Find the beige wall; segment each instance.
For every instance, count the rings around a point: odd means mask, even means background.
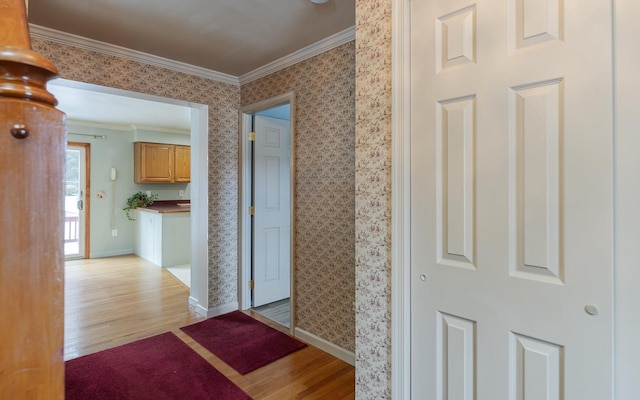
[[[390,381],[391,377],[390,358],[391,345],[390,341],[391,267],[390,257],[391,225],[391,0],[356,0],[356,205],[356,393],[358,399],[390,399]]]
[[[355,156],[355,44],[351,42],[312,58],[245,85],[241,89],[241,103],[245,106],[288,92],[295,92],[296,182],[295,215],[296,249],[294,260],[296,292],[296,313],[297,327],[350,351],[355,351],[355,255],[355,206],[354,202]]]

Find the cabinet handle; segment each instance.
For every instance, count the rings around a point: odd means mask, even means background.
[[[27,128],[24,124],[14,124],[11,130],[11,133],[14,138],[20,139],[24,139],[28,137],[29,136],[29,132]]]

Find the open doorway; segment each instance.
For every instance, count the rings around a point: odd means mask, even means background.
[[[240,258],[241,302],[243,310],[251,308],[262,315],[288,328],[293,332],[293,286],[294,222],[293,213],[294,151],[293,94],[290,93],[243,108],[241,112],[241,191]]]
[[[91,253],[86,258],[99,258],[133,253],[133,245],[119,246],[116,251],[102,250],[103,243],[127,239],[127,234],[133,242],[133,230],[128,222],[112,226],[113,210],[117,212],[124,207],[126,198],[137,189],[133,181],[133,148],[132,141],[141,140],[144,123],[129,121],[130,126],[136,132],[132,138],[120,135],[105,136],[101,131],[105,123],[92,125],[90,121],[99,121],[95,119],[74,117],[77,108],[90,108],[89,113],[100,111],[111,115],[115,115],[111,106],[121,102],[133,109],[132,104],[138,102],[154,103],[161,107],[171,107],[184,109],[182,118],[186,120],[187,142],[192,148],[190,163],[192,173],[190,186],[192,223],[188,229],[192,238],[191,246],[190,290],[189,303],[196,307],[199,314],[206,315],[208,310],[208,243],[206,239],[208,230],[208,204],[207,200],[208,186],[208,168],[207,164],[208,146],[208,106],[95,85],[61,79],[57,79],[49,83],[49,88],[59,101],[60,109],[66,113],[69,120],[86,122],[82,132],[68,131],[69,136],[85,138],[87,142],[97,145],[109,140],[118,141],[122,149],[105,151],[94,150],[96,160],[90,160],[94,165],[102,165],[103,168],[95,168],[92,190],[85,190],[86,199],[92,198],[96,203],[96,207],[92,207],[92,223],[98,224],[102,218],[106,228],[101,233],[105,238],[92,237]],[[79,93],[107,96],[106,100],[98,104],[79,95],[65,104],[65,93],[74,92]],[[146,114],[148,118],[152,118],[153,124],[168,113],[157,111]],[[162,190],[162,184],[156,184],[150,191]],[[179,192],[184,187],[176,187],[175,194]],[[114,127],[118,122],[105,122]],[[100,157],[109,159],[100,164]],[[145,112],[136,112],[142,117]],[[154,126],[151,122],[146,126]],[[111,204],[115,197],[115,205]]]

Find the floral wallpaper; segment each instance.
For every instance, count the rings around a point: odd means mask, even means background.
[[[387,0],[356,0],[356,209],[356,397],[362,400],[367,399],[378,400],[391,398],[390,336],[391,310],[391,152],[391,2]]]
[[[209,308],[237,301],[237,273],[238,113],[241,100],[246,105],[290,91],[296,92],[297,145],[296,176],[298,191],[296,200],[297,246],[296,260],[297,317],[300,328],[356,353],[356,398],[361,399],[391,399],[390,335],[391,147],[391,2],[387,0],[356,0],[356,40],[256,81],[238,87],[41,39],[33,39],[34,50],[46,56],[58,67],[63,78],[209,105]]]
[[[45,56],[57,66],[61,78],[208,105],[209,129],[209,285],[209,308],[237,302],[237,217],[238,169],[237,165],[238,143],[238,111],[240,100],[240,88],[236,86],[127,60],[121,58],[32,37],[32,46],[35,51]]]
[[[291,91],[295,92],[296,184],[295,214],[296,246],[295,260],[296,312],[297,327],[350,351],[355,351],[355,230],[355,44],[351,42],[255,81],[246,84],[241,87],[242,106],[249,105]]]

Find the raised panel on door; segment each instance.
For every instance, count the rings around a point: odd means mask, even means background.
[[[494,400],[609,399],[611,394],[612,314],[612,199],[611,4],[607,1],[587,6],[578,0],[478,0],[416,0],[411,2],[411,387],[414,399],[489,399]]]

